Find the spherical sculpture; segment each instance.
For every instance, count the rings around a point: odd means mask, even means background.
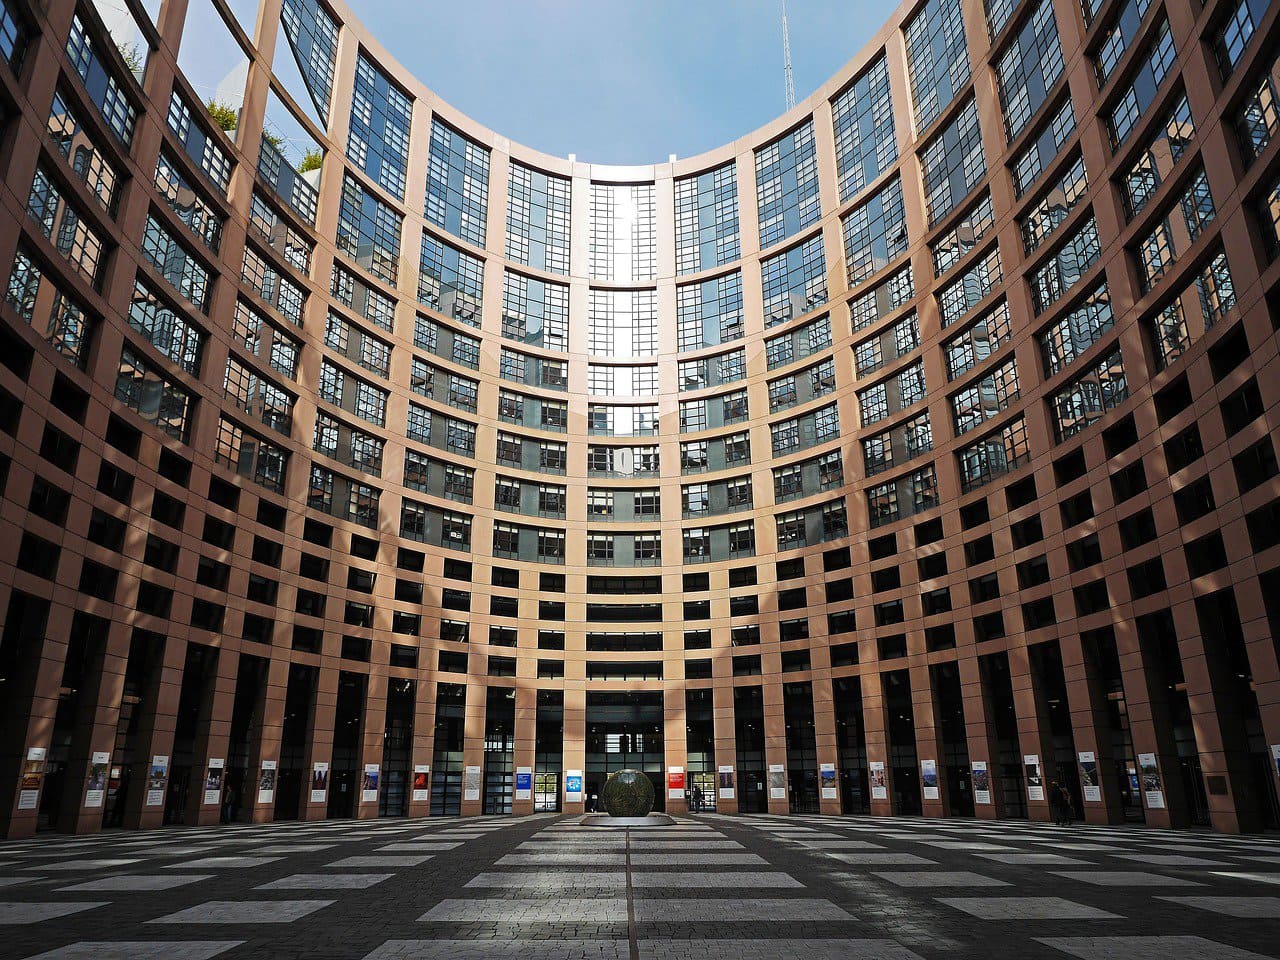
[[[612,774],[608,779],[602,791],[602,796],[604,807],[608,814],[615,817],[644,817],[652,810],[654,799],[654,791],[652,783],[643,772],[632,769],[623,769]]]

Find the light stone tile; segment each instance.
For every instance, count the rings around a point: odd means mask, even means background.
[[[630,953],[628,940],[563,940],[390,940],[364,956],[364,960],[629,960]]]
[[[764,899],[740,898],[710,899],[655,899],[638,899],[634,903],[635,921],[640,922],[658,922],[669,923],[692,922],[771,921],[842,921],[856,919],[840,907],[826,900],[815,898]]]
[[[1135,871],[1051,871],[1056,875],[1075,881],[1100,886],[1132,887],[1175,886],[1203,886],[1203,884],[1183,878],[1170,877],[1147,872]]]
[[[0,902],[0,925],[21,925],[38,923],[110,905],[109,902],[78,902],[74,903],[36,902]]]
[[[232,869],[260,867],[284,859],[278,856],[268,857],[242,856],[212,856],[166,865],[166,869],[198,869],[221,868]]]
[[[1231,866],[1229,862],[1176,854],[1165,855],[1148,853],[1140,854],[1114,854],[1120,859],[1136,861],[1155,866]]]
[[[1157,899],[1231,917],[1255,919],[1280,919],[1280,897],[1199,896],[1187,896],[1185,897],[1158,897]]]
[[[833,850],[838,851],[852,851],[857,850],[861,851],[884,850],[883,846],[869,841],[840,839],[839,840],[807,841],[801,843],[802,847],[823,851]]]
[[[639,866],[693,865],[701,867],[751,865],[766,865],[767,861],[758,855],[750,853],[637,853],[633,851],[630,857],[632,867]]]
[[[1087,865],[1091,862],[1059,854],[1047,853],[978,853],[977,856],[990,861],[1011,865],[1036,865],[1040,866],[1057,865]]]
[[[913,888],[942,887],[986,887],[1009,886],[1007,882],[970,871],[887,871],[874,873],[874,875],[902,887]]]
[[[539,853],[535,854],[517,853],[503,855],[497,862],[497,866],[567,866],[626,865],[626,853],[585,853]]]
[[[347,857],[325,865],[330,868],[339,867],[412,867],[420,865],[433,857],[430,855],[413,855],[377,854],[375,855],[358,855]]]
[[[260,885],[254,888],[260,890],[291,889],[365,889],[391,878],[395,874],[362,873],[360,874],[296,874]]]
[[[961,898],[935,898],[937,902],[944,904],[983,920],[1045,920],[1122,919],[1118,915],[1087,905],[1056,897],[965,897]]]
[[[477,900],[447,899],[434,906],[417,919],[422,922],[556,923],[626,923],[628,919],[627,899],[614,897],[585,900],[503,899],[481,899]]]
[[[219,941],[83,941],[39,954],[29,960],[207,960],[242,944],[240,940]]]
[[[152,924],[229,924],[292,923],[336,902],[332,900],[278,900],[274,901],[211,901],[148,921]]]
[[[522,889],[529,895],[557,896],[569,893],[575,896],[590,895],[615,895],[626,887],[625,872],[587,871],[509,871],[480,873],[465,884],[467,888]]]
[[[76,859],[25,867],[21,869],[28,870],[70,872],[87,872],[102,869],[111,869],[143,862],[143,858],[105,858],[103,859]]]
[[[1041,943],[1081,960],[1169,960],[1173,958],[1194,958],[1198,960],[1268,960],[1264,955],[1196,936],[1115,936],[1111,937],[1081,937],[1035,938]]]
[[[826,855],[836,860],[855,866],[922,866],[937,865],[935,861],[914,854],[902,853],[851,852],[845,853],[833,852]]]
[[[408,841],[399,841],[377,847],[376,851],[392,853],[396,852],[413,853],[445,852],[463,845],[458,842],[430,842]]]
[[[255,853],[262,854],[278,854],[287,855],[304,853],[319,852],[333,848],[334,844],[330,843],[296,843],[284,845],[268,845],[254,848]]]
[[[638,889],[649,888],[724,889],[775,888],[804,888],[803,884],[786,873],[776,872],[640,871],[632,874],[632,887]]]
[[[177,874],[151,875],[133,874],[106,877],[60,888],[60,892],[65,891],[155,891],[184,886],[212,878],[212,874],[195,875]]]
[[[1280,873],[1212,871],[1210,875],[1240,880],[1270,884],[1280,884]]]
[[[797,939],[718,940],[714,939],[683,940],[667,939],[640,939],[639,956],[644,960],[705,960],[709,957],[738,958],[742,960],[923,960],[920,955],[895,941],[884,939],[817,940]]]

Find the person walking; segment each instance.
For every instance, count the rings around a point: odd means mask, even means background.
[[[1069,821],[1069,798],[1057,780],[1051,782],[1049,789],[1049,801],[1052,818],[1055,825],[1066,825]]]
[[[225,824],[232,822],[235,807],[236,795],[234,789],[229,782],[225,782],[223,787],[222,798],[222,811],[221,822]]]

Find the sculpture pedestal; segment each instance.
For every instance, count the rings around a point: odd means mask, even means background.
[[[610,828],[639,828],[669,826],[675,823],[674,819],[668,815],[660,813],[650,813],[642,817],[618,817],[607,814],[589,814],[582,817],[579,821],[579,825],[584,826]]]

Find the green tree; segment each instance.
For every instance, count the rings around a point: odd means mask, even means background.
[[[238,112],[228,104],[211,98],[206,104],[208,113],[215,123],[225,132],[229,132],[235,130],[238,124]]]
[[[320,169],[322,165],[323,155],[318,149],[308,149],[298,165],[297,169],[299,173],[306,173],[311,171]]]

